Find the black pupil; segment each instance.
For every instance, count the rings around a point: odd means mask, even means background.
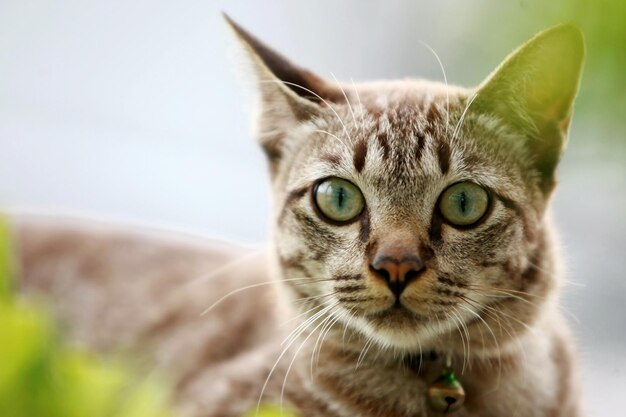
[[[337,193],[337,203],[340,209],[341,208],[343,207],[346,196],[346,193],[344,188],[343,187],[339,187]]]
[[[461,192],[459,196],[459,203],[461,211],[464,213],[466,212],[467,200],[465,192]]]
[[[461,208],[461,212],[464,213],[467,209],[467,196],[465,195],[465,191],[461,191],[461,194],[459,194],[459,207]]]

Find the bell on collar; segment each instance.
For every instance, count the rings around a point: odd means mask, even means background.
[[[460,409],[464,402],[465,398],[465,393],[461,384],[451,370],[447,369],[428,387],[428,397],[431,408],[436,411],[445,414],[452,413]]]

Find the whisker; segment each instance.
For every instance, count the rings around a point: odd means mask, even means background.
[[[269,82],[276,83],[280,83],[296,87],[305,91],[313,95],[327,105],[337,118],[343,127],[345,135],[350,139],[351,143],[352,141],[350,135],[346,126],[344,122],[331,104],[319,95],[313,91],[307,88],[295,83],[281,80],[262,80],[261,83]]]
[[[297,338],[301,334],[305,331],[308,326],[315,322],[313,321],[309,322],[307,319],[308,324],[300,330],[296,336],[284,347],[271,369],[268,375],[265,380],[261,390],[257,404],[256,410],[257,416],[259,412],[262,399],[268,384],[274,372],[280,361]],[[334,307],[334,305],[329,305],[323,310],[315,314],[314,317],[318,318]]]
[[[280,323],[278,327],[282,327],[284,326],[290,322],[298,319],[304,316],[309,314],[315,310],[320,309],[318,308],[324,307],[324,304],[318,304],[313,307],[285,321]]]
[[[471,341],[469,331],[464,320],[463,321],[462,316],[460,312],[454,307],[452,307],[453,311],[459,318],[459,322],[466,336],[467,348],[467,361],[464,357],[462,372],[460,373],[464,374],[466,369],[466,363],[469,367],[470,363],[469,359],[471,356]]]
[[[339,293],[338,291],[331,291],[333,292],[323,294],[315,295],[307,297],[304,297],[293,300],[294,303],[303,303],[303,304],[307,302],[317,300],[322,298],[331,296],[335,295]]]
[[[542,308],[539,305],[523,298],[523,296],[533,297],[544,301],[547,297],[536,294],[532,294],[524,291],[491,287],[470,285],[468,288],[472,287],[480,289],[484,291],[493,291],[504,295],[500,296],[491,294],[484,294],[484,295],[495,298],[513,298],[526,303],[537,308]],[[557,303],[557,307],[564,313],[577,323],[581,324],[577,316],[562,305]]]
[[[354,124],[357,125],[355,114],[348,98],[346,93],[341,84],[337,79],[334,74],[334,73],[330,72],[331,75],[342,92],[343,95],[349,107],[350,112],[351,112]]]
[[[534,335],[536,335],[536,333],[535,329],[531,327],[526,323],[525,323],[517,318],[508,314],[503,311],[494,308],[490,306],[485,305],[482,307],[486,308],[490,308],[495,314],[499,314],[516,322],[521,325]],[[474,291],[478,294],[479,294],[483,295],[481,293]]]
[[[278,280],[278,279],[253,284],[236,289],[228,293],[220,298],[202,312],[199,316],[203,316],[205,315],[215,308],[215,307],[228,298],[243,291],[264,286],[269,285],[273,285],[278,284],[281,282],[298,281],[307,280],[311,282],[316,282],[316,278],[305,277],[300,278],[294,278]],[[331,279],[320,279],[323,280],[333,280]]]
[[[362,127],[364,130],[365,124],[364,119],[364,115],[365,111],[362,105],[362,104],[358,90],[355,83],[353,79],[351,78],[350,80],[352,84],[354,90],[357,97],[358,102],[360,110],[360,114]]]
[[[339,141],[341,145],[346,146],[347,146],[345,142],[335,135],[327,131],[319,129],[314,129],[313,132],[325,134],[330,136]]]
[[[478,96],[478,91],[471,96],[471,97],[461,115],[456,125],[452,135],[451,142],[454,142],[460,130],[460,128],[463,122],[467,112],[474,101]]]
[[[306,328],[309,324],[313,322],[322,315],[323,315],[325,310],[326,310],[327,306],[321,310],[315,313],[311,316],[306,319],[292,330],[283,340],[281,343],[281,346],[286,344],[289,345],[292,343],[293,339],[297,337],[300,331]]]
[[[346,345],[345,344],[345,339],[346,333],[351,321],[355,316],[357,314],[353,311],[356,309],[356,306],[352,306],[348,312],[349,316],[348,319],[344,325],[344,328],[342,334],[342,344]]]
[[[516,337],[511,334],[507,328],[513,330],[511,325],[507,323],[507,327],[503,328],[502,326],[502,322],[496,313],[502,313],[492,307],[485,305],[480,306],[476,301],[467,296],[463,296],[464,300],[471,303],[478,304],[482,310],[497,322],[499,326],[501,331],[504,330],[510,338],[512,340],[517,344],[519,350],[523,357],[523,363],[527,362],[528,360],[525,348],[522,344],[519,337]],[[493,392],[497,390],[497,387],[487,392]]]
[[[425,42],[421,40],[418,41],[425,47],[433,54],[437,61],[440,67],[444,80],[446,87],[446,136],[448,135],[449,127],[449,94],[448,83],[446,73],[442,62],[439,56],[432,47]]]
[[[554,275],[554,271],[549,271],[549,270],[538,265],[530,261],[528,261],[528,265],[539,271],[543,272],[549,276],[553,276]],[[585,288],[588,286],[584,283],[567,280],[563,281],[569,285]]]
[[[463,370],[465,369],[466,363],[467,353],[466,346],[465,337],[459,326],[459,324],[457,320],[459,318],[455,315],[454,317],[449,314],[448,312],[444,312],[444,314],[449,318],[447,319],[451,320],[457,329],[461,338],[462,342],[463,350]]]
[[[228,270],[237,266],[251,259],[264,253],[266,250],[256,250],[244,255],[233,261],[225,263],[224,265],[221,265],[206,275],[201,276],[193,279],[182,285],[185,287],[199,283],[210,279],[220,275]]]
[[[294,354],[289,364],[286,372],[284,377],[280,395],[279,407],[282,411],[283,405],[284,393],[287,380],[288,376],[293,365],[299,353],[306,343],[309,338],[314,334],[316,330],[325,324],[327,320],[332,319],[332,314],[326,317],[318,324],[312,330],[304,339]]]
[[[373,338],[368,336],[368,338],[362,350],[357,359],[357,364],[356,362],[355,370],[357,369],[365,358],[369,349],[375,340]]]
[[[496,346],[497,352],[498,364],[499,364],[498,368],[497,387],[501,386],[500,385],[502,372],[502,368],[501,349],[498,340],[493,331],[489,325],[481,316],[481,315],[474,311],[470,308],[466,308],[465,306],[461,305],[459,306],[472,314],[476,317],[476,318],[482,322],[490,333],[493,339]],[[465,303],[471,306],[471,303],[464,299]],[[482,341],[483,349],[485,345],[483,339]],[[481,332],[481,339],[482,337],[482,330]]]
[[[333,327],[342,317],[345,312],[338,312],[343,313],[337,315],[333,320],[329,322],[329,324],[322,329],[321,334],[322,337],[317,350],[317,354],[315,362],[317,367],[319,364],[319,360],[321,355],[321,351],[326,337],[330,332]],[[313,359],[315,356],[315,347],[318,346],[319,337],[315,344],[311,358],[311,377],[313,374]],[[333,313],[331,311],[331,316]]]

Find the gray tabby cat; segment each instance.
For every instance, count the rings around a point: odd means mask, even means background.
[[[568,25],[550,28],[518,49],[479,87],[468,89],[419,80],[386,81],[353,85],[328,81],[289,62],[228,19],[252,64],[259,91],[258,138],[269,160],[274,204],[269,262],[233,248],[163,244],[130,235],[50,227],[24,220],[21,230],[24,288],[54,294],[60,315],[72,323],[74,338],[106,350],[137,346],[176,379],[176,399],[182,410],[192,416],[238,416],[262,403],[279,403],[305,417],[422,417],[453,413],[457,416],[575,417],[582,415],[578,382],[568,330],[557,305],[561,269],[547,205],[555,185],[555,170],[565,142],[581,72],[584,49],[580,30]],[[212,279],[198,283],[191,279],[213,270]],[[199,312],[214,304],[210,312],[199,318]],[[265,284],[281,281],[277,291]]]

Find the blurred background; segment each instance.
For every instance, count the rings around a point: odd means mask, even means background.
[[[440,0],[248,1],[166,1],[2,0],[0,8],[0,208],[75,215],[178,230],[250,244],[262,244],[266,238],[269,201],[265,162],[249,131],[249,100],[244,96],[232,39],[220,16],[221,10],[296,62],[323,75],[359,81],[381,78],[416,77],[444,80],[436,60],[420,40],[439,53],[451,84],[477,85],[513,49],[540,30],[559,22],[577,22],[585,33],[589,52],[567,150],[560,169],[561,182],[554,199],[554,215],[562,236],[568,272],[564,301],[580,346],[589,415],[613,415],[622,405],[626,380],[626,130],[623,118],[626,107],[626,3],[622,0]]]

